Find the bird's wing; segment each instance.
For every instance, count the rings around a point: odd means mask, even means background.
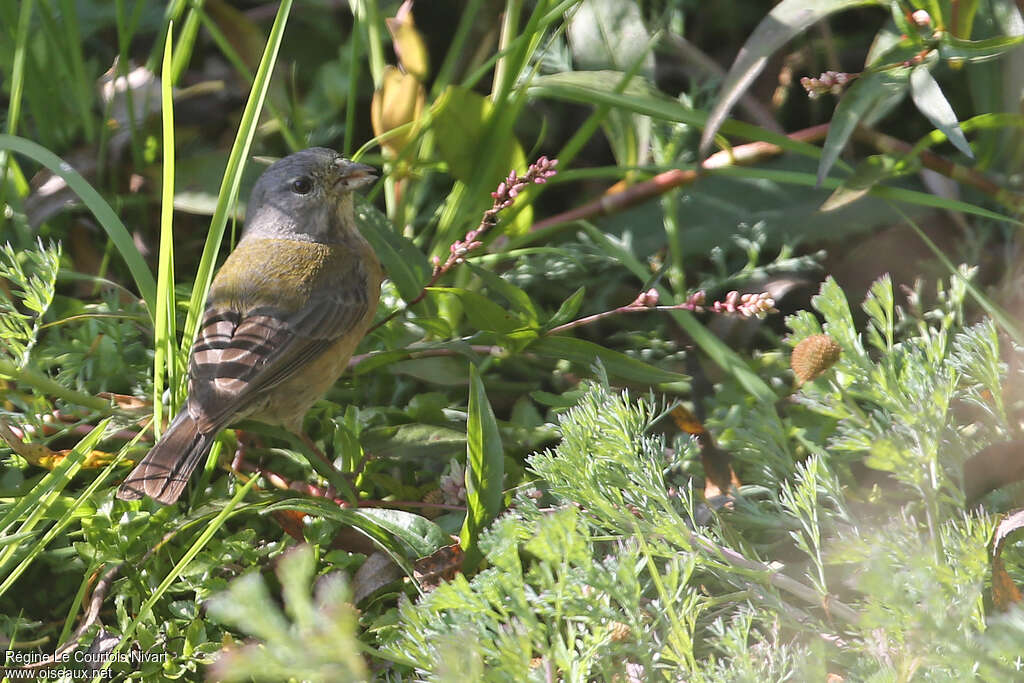
[[[286,380],[350,330],[365,316],[369,304],[365,286],[335,287],[312,296],[299,311],[288,313],[272,306],[258,306],[244,313],[213,303],[208,304],[190,361],[190,399],[194,416],[203,432],[222,427],[270,388]]]

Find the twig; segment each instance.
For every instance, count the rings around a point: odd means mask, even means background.
[[[684,302],[678,304],[662,306],[657,305],[659,295],[654,288],[642,293],[630,304],[614,309],[587,316],[552,328],[547,334],[556,334],[595,322],[601,319],[619,314],[641,312],[654,310],[659,311],[685,310],[693,312],[701,312],[708,310],[718,313],[738,314],[747,317],[762,317],[771,312],[778,312],[774,307],[774,300],[766,293],[753,293],[741,294],[737,291],[728,292],[725,301],[716,301],[709,305],[705,304],[705,293],[701,291],[695,292]]]
[[[703,162],[700,169],[673,169],[657,175],[650,179],[630,186],[621,192],[605,195],[598,199],[576,208],[535,223],[530,229],[534,232],[556,225],[582,219],[611,214],[661,195],[672,189],[692,184],[700,175],[702,171],[737,165],[751,164],[783,153],[783,148],[775,144],[757,141],[715,153]],[[791,133],[786,137],[797,142],[815,142],[825,138],[829,124],[822,124]]]

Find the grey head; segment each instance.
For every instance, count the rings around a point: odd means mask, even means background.
[[[355,227],[351,192],[376,180],[374,168],[345,159],[335,151],[326,148],[314,147],[290,155],[270,165],[257,181],[250,196],[243,237],[275,238],[327,243],[342,242]]]

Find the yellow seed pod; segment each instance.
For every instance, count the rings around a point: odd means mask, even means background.
[[[428,74],[428,66],[429,58],[427,48],[422,36],[415,26],[412,10],[412,0],[407,0],[401,5],[394,18],[385,18],[385,23],[392,36],[394,50],[404,71],[421,81],[425,80]]]
[[[404,73],[395,67],[390,65],[385,67],[380,88],[375,92],[371,104],[371,120],[375,134],[379,136],[394,129],[409,123],[418,123],[424,106],[426,93],[422,85],[412,74]],[[393,154],[397,154],[415,135],[415,125],[408,132],[381,142],[382,146]]]
[[[791,367],[799,385],[816,379],[837,362],[841,354],[841,348],[834,338],[826,334],[819,334],[807,337],[797,344],[791,355]]]

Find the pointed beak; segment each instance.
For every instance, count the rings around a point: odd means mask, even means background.
[[[337,172],[337,181],[336,185],[349,191],[372,184],[377,178],[376,171],[374,167],[338,157],[335,161]]]

